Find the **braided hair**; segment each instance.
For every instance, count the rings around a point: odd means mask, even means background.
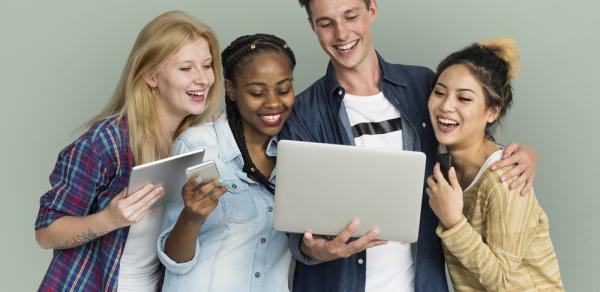
[[[221,55],[223,68],[224,78],[235,84],[236,71],[244,70],[243,66],[248,63],[251,59],[259,54],[270,52],[276,52],[282,54],[287,57],[292,72],[296,63],[294,54],[285,41],[273,35],[267,34],[255,34],[242,36],[233,41],[229,46],[225,48]],[[237,145],[240,150],[243,160],[243,171],[250,178],[264,186],[269,192],[274,193],[275,186],[269,181],[268,177],[261,173],[255,166],[250,156],[247,148],[243,130],[243,121],[236,104],[226,93],[225,97],[228,122]]]
[[[478,80],[482,87],[487,107],[498,107],[499,111],[497,119],[493,122],[486,125],[486,137],[490,140],[494,141],[493,134],[497,125],[499,120],[503,117],[511,105],[513,97],[511,81],[518,73],[520,69],[520,59],[518,49],[515,42],[511,39],[505,38],[497,38],[474,44],[452,54],[447,57],[438,65],[435,78],[432,85],[433,87],[444,70],[453,65],[460,64],[465,65],[469,70]]]

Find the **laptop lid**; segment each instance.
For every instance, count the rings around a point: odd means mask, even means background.
[[[380,231],[378,238],[388,240],[403,242],[415,242],[418,238],[419,223],[423,189],[426,157],[424,153],[393,149],[326,144],[283,140],[278,143],[277,168],[277,181],[275,197],[274,227],[280,231],[299,233],[310,231],[315,234],[336,235],[354,218],[359,219],[360,224],[354,236],[358,237],[366,233],[374,227],[378,227]]]

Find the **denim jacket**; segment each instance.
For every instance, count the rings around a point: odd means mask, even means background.
[[[429,176],[432,172],[437,145],[429,117],[427,103],[434,75],[430,69],[423,67],[389,64],[377,53],[379,65],[382,71],[379,87],[385,96],[401,113],[403,145],[404,150],[420,151],[425,153],[427,157],[425,177]],[[336,144],[353,145],[354,143],[348,116],[342,101],[346,90],[338,84],[333,67],[330,62],[325,76],[318,80],[297,96],[293,111],[280,135],[280,139],[296,140]],[[289,246],[296,263],[293,281],[293,291],[328,291],[361,292],[365,290],[366,272],[366,251],[345,258],[323,263],[318,262],[302,253],[299,248],[301,234],[290,234]],[[434,232],[438,221],[428,203],[427,195],[423,192],[423,198],[418,241],[410,246],[415,266],[415,291],[448,291],[444,267],[444,261],[439,239]]]
[[[287,247],[287,238],[285,234],[273,229],[273,195],[261,185],[247,177],[242,170],[242,158],[224,113],[218,120],[188,129],[177,138],[173,147],[174,154],[184,153],[201,148],[205,149],[204,161],[215,160],[221,178],[228,186],[228,191],[219,199],[219,203],[202,225],[193,259],[183,263],[175,263],[164,251],[164,242],[172,229],[183,207],[183,202],[175,202],[166,207],[163,219],[163,231],[159,237],[158,246],[158,257],[166,268],[163,291],[252,291],[273,292],[288,291],[288,274],[291,257]],[[276,141],[273,137],[267,148],[267,155],[276,156]],[[269,179],[274,182],[275,174]]]

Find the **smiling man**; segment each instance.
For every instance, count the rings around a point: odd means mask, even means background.
[[[284,126],[279,138],[294,140],[373,147],[386,147],[423,152],[427,155],[426,176],[431,174],[437,146],[429,118],[427,103],[434,74],[429,68],[387,63],[373,48],[371,26],[377,16],[377,4],[375,0],[299,0],[300,5],[306,8],[310,25],[323,49],[330,59],[326,74],[297,96],[292,114]],[[378,230],[373,230],[356,240],[349,238],[360,223],[353,221],[334,238],[315,235],[310,233],[289,235],[290,250],[297,261],[293,282],[293,291],[342,291],[346,292],[401,291],[448,291],[440,242],[434,232],[438,222],[425,199],[422,205],[418,242],[411,244],[376,240]],[[535,169],[535,153],[529,149],[523,149],[514,144],[506,148],[504,160],[496,166],[518,164],[518,170],[508,176],[518,176],[514,184],[527,184],[525,190],[530,187]]]

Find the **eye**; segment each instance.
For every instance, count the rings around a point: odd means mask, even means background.
[[[443,96],[444,94],[444,93],[438,90],[435,90],[433,91],[434,95],[439,96]]]
[[[204,66],[203,64],[203,69],[208,70],[212,69],[212,64],[205,64]]]
[[[469,102],[473,100],[473,99],[469,97],[459,96],[458,99],[463,102]]]
[[[351,15],[346,18],[349,20],[354,20],[359,16],[357,15]]]
[[[331,22],[329,21],[322,21],[324,22],[320,22],[319,25],[320,27],[325,28],[329,27],[331,26]]]
[[[193,68],[189,67],[182,67],[178,69],[181,71],[182,71],[186,72],[191,70]]]
[[[260,97],[264,94],[261,92],[249,92],[250,95],[254,97]]]

